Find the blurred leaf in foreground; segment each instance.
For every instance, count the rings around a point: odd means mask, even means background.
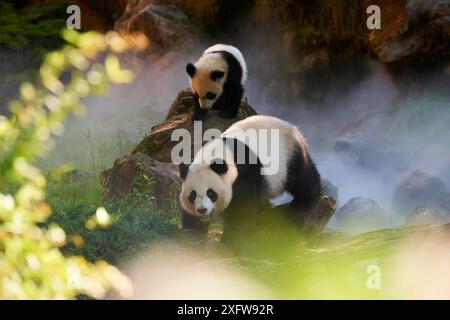
[[[131,295],[132,289],[127,278],[116,268],[102,261],[93,264],[78,256],[66,256],[58,249],[68,241],[64,230],[54,223],[47,227],[41,226],[51,214],[49,206],[44,202],[46,181],[39,169],[33,165],[34,160],[47,154],[52,144],[52,135],[63,133],[63,122],[70,113],[82,114],[85,109],[80,99],[89,95],[103,93],[109,83],[128,83],[134,78],[131,71],[122,69],[118,58],[115,54],[131,49],[141,49],[135,42],[121,37],[115,33],[104,35],[92,32],[81,34],[66,29],[62,35],[69,44],[60,50],[48,54],[40,70],[40,78],[37,84],[25,83],[21,84],[19,98],[10,104],[11,118],[0,117],[0,299],[71,299],[80,294],[85,294],[95,298],[102,298],[109,288],[117,289],[122,295]],[[108,227],[112,218],[104,208],[98,208],[94,220],[100,227]],[[76,242],[81,245],[84,241],[77,237]],[[101,60],[105,55],[106,61]]]

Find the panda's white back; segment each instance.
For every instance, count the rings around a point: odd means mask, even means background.
[[[284,190],[287,177],[289,163],[295,149],[305,145],[303,137],[296,127],[285,121],[274,117],[260,115],[256,115],[237,122],[228,128],[222,135],[223,137],[236,138],[246,144],[258,157],[262,161],[265,155],[261,154],[261,150],[260,139],[245,139],[246,135],[241,133],[251,129],[258,131],[262,129],[267,131],[267,137],[265,146],[266,150],[271,150],[270,155],[274,152],[278,152],[278,170],[273,174],[264,176],[267,183],[268,195],[271,199],[281,194]],[[278,131],[278,141],[273,141],[270,137],[272,128]],[[263,163],[263,168],[268,168],[271,163]],[[278,142],[277,146],[271,144]]]

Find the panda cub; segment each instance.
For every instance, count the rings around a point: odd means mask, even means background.
[[[205,144],[195,156],[191,165],[180,164],[180,176],[183,182],[180,197],[181,206],[184,210],[183,215],[183,228],[201,229],[199,222],[206,222],[223,213],[225,225],[227,217],[250,208],[256,208],[261,201],[267,201],[287,191],[293,196],[291,206],[300,209],[309,207],[316,197],[320,196],[321,188],[320,175],[309,154],[308,147],[300,131],[294,126],[287,122],[274,117],[257,115],[249,117],[232,125],[221,136]],[[259,137],[257,141],[241,135],[249,129],[266,130],[277,129],[278,135],[277,141],[273,141],[261,142]],[[260,170],[271,167],[261,152],[263,142],[269,154],[278,153],[277,170],[267,175],[262,175]]]
[[[191,89],[196,97],[194,108],[193,121],[199,120],[203,120],[209,109],[215,109],[219,110],[219,115],[224,118],[232,118],[236,117],[244,91],[243,86],[247,77],[247,66],[242,54],[238,49],[229,45],[217,44],[205,50],[201,58],[195,64],[187,63],[186,70],[190,78]]]

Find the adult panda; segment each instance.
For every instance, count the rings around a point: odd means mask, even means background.
[[[194,106],[193,121],[199,120],[203,120],[209,109],[215,109],[219,110],[219,115],[224,118],[235,118],[239,108],[244,91],[243,86],[247,78],[247,66],[242,54],[238,49],[229,45],[217,44],[206,49],[200,59],[194,64],[188,63],[186,67],[186,71],[190,77],[190,82],[191,88],[196,98]]]
[[[179,164],[182,185],[180,200],[183,211],[183,227],[207,231],[207,223],[219,215],[223,213],[225,225],[227,220],[247,210],[260,210],[259,205],[269,203],[269,200],[287,191],[294,197],[290,205],[298,210],[308,208],[321,192],[321,182],[319,173],[309,153],[308,147],[304,138],[298,129],[290,123],[274,117],[257,115],[247,118],[232,125],[219,137],[205,144],[195,156],[191,165]],[[273,132],[278,132],[275,142],[273,138],[261,140],[264,136],[263,130],[267,138]],[[272,171],[274,158],[271,156],[278,154],[276,170]],[[249,135],[257,131],[257,139],[249,139]],[[262,175],[263,170],[271,168],[271,174]],[[265,158],[267,154],[271,155],[269,159]]]

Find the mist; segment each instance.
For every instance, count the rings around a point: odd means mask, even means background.
[[[187,88],[189,84],[184,69],[188,54],[184,54],[176,59],[169,53],[166,57],[137,64],[133,57],[125,58],[121,63],[135,72],[135,79],[132,83],[124,85],[112,85],[104,95],[83,100],[86,107],[86,113],[81,117],[73,116],[68,120],[64,134],[56,139],[56,145],[52,153],[45,162],[45,167],[54,167],[67,162],[71,163],[79,170],[97,173],[112,166],[115,159],[130,152],[134,147],[150,130],[152,126],[164,120],[171,104],[180,90]]]
[[[354,197],[366,197],[374,200],[393,215],[394,224],[403,224],[405,217],[398,215],[392,207],[392,197],[397,185],[415,170],[419,170],[443,180],[448,188],[450,187],[450,167],[448,151],[450,150],[450,129],[448,125],[450,118],[450,90],[448,86],[449,76],[445,74],[443,66],[431,67],[426,73],[415,72],[401,76],[397,76],[381,63],[369,56],[354,59],[329,66],[329,71],[324,76],[321,70],[313,70],[305,75],[303,82],[306,88],[318,89],[322,95],[319,99],[309,99],[300,95],[289,100],[283,90],[277,90],[271,97],[265,94],[264,89],[270,80],[255,77],[254,74],[269,69],[273,79],[293,79],[286,67],[286,54],[275,48],[283,46],[279,43],[268,43],[266,48],[259,47],[243,50],[249,66],[249,79],[246,93],[250,104],[260,113],[276,116],[296,124],[303,132],[308,142],[312,156],[317,165],[322,176],[338,188],[338,208]],[[271,57],[258,58],[258,53],[270,50]],[[254,43],[252,36],[242,43]],[[284,89],[289,92],[290,87],[285,84]]]
[[[322,176],[338,188],[338,208],[354,197],[366,197],[374,200],[387,210],[391,211],[392,195],[398,184],[413,171],[418,169],[442,179],[450,187],[450,165],[448,159],[450,129],[448,125],[450,118],[450,90],[444,86],[430,86],[419,92],[404,93],[405,83],[391,75],[384,65],[368,56],[331,65],[325,74],[320,70],[307,70],[301,82],[303,87],[294,95],[290,84],[294,78],[289,72],[285,49],[272,49],[253,38],[260,33],[256,30],[234,41],[224,41],[240,48],[247,62],[249,71],[245,95],[249,103],[258,113],[276,116],[294,123],[301,129],[308,142],[312,156]],[[170,106],[179,91],[189,86],[188,77],[185,71],[186,62],[196,62],[204,49],[219,41],[211,39],[193,51],[170,52],[157,60],[128,59],[123,62],[134,70],[137,76],[133,83],[125,86],[110,88],[107,95],[86,100],[87,110],[85,117],[69,119],[65,134],[57,139],[56,148],[45,162],[49,168],[70,161],[79,170],[97,173],[112,166],[115,159],[128,153],[154,125],[164,120]],[[319,98],[307,96],[310,88],[320,93]],[[282,41],[282,36],[270,35],[273,42]],[[268,90],[275,80],[283,85],[275,85],[276,90]],[[398,217],[398,223],[404,223],[404,217]]]
[[[174,244],[163,243],[147,248],[131,259],[121,267],[130,278],[133,285],[133,294],[127,299],[186,299],[207,299],[211,300],[222,299],[269,299],[275,296],[268,286],[237,267],[233,258],[226,258],[216,253],[201,251]]]

